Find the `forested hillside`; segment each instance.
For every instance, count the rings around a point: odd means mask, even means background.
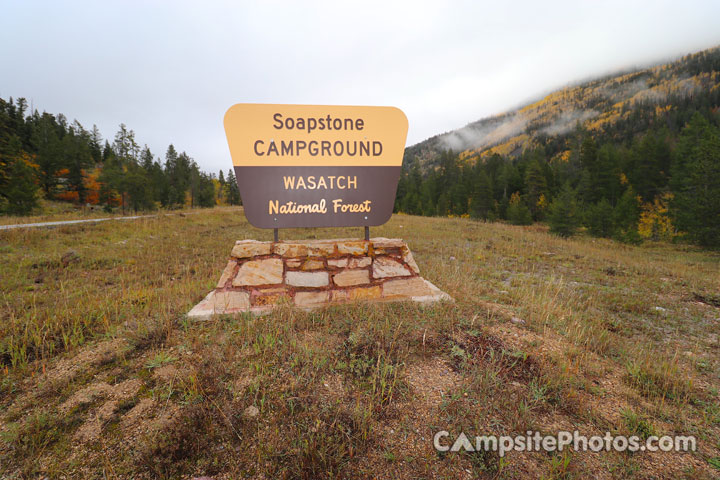
[[[583,226],[592,234],[631,242],[682,237],[704,246],[720,246],[720,48],[713,48],[668,64],[593,81],[555,92],[521,109],[474,123],[407,148],[396,203],[396,211],[413,214],[503,219],[518,224],[547,220],[554,232],[567,237]]]
[[[155,156],[146,145],[142,149],[136,140],[134,131],[121,124],[112,142],[103,139],[97,127],[87,130],[76,120],[70,124],[63,114],[40,113],[36,110],[26,115],[27,103],[24,98],[4,100],[0,97],[0,213],[22,215],[30,214],[37,207],[39,198],[67,201],[79,205],[101,206],[108,211],[151,210],[159,207],[172,208],[187,206],[209,207],[218,203],[239,204],[240,200],[233,172],[229,170],[227,182],[222,172],[216,177],[201,171],[196,162],[185,152],[178,152],[172,144],[168,146],[164,159]]]

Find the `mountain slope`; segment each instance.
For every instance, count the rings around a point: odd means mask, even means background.
[[[404,163],[409,164],[417,160],[424,167],[435,165],[441,152],[450,149],[460,153],[460,159],[483,158],[492,154],[516,156],[529,149],[542,146],[550,156],[563,155],[567,150],[564,140],[579,124],[601,140],[611,139],[622,140],[645,131],[650,123],[661,117],[666,119],[670,127],[681,126],[688,120],[682,113],[690,107],[698,109],[705,105],[716,110],[720,104],[720,46],[684,57],[675,62],[599,79],[555,91],[538,101],[515,110],[473,122],[461,128],[432,137],[406,149]]]

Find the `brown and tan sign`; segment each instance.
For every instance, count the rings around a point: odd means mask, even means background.
[[[238,184],[247,218],[255,227],[268,228],[350,226],[377,226],[386,222],[392,213],[408,128],[407,118],[401,110],[391,107],[331,106],[250,104],[236,104],[226,112],[224,124]]]

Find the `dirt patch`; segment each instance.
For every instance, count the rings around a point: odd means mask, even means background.
[[[169,382],[175,380],[179,377],[179,370],[176,366],[171,364],[167,364],[155,369],[153,373],[153,379],[163,382]]]
[[[322,383],[324,388],[319,394],[324,397],[325,401],[338,402],[344,398],[345,394],[345,388],[343,382],[342,375],[334,374],[325,378]]]
[[[121,352],[125,351],[127,344],[125,340],[121,338],[117,338],[83,349],[70,358],[60,359],[52,369],[46,371],[45,375],[40,379],[40,383],[48,383],[55,385],[67,383],[91,366],[95,366],[108,363],[114,361]]]
[[[317,351],[320,350],[334,350],[343,344],[343,339],[338,335],[307,330],[298,334],[298,343],[309,350]]]
[[[58,408],[62,412],[66,412],[80,405],[94,402],[96,399],[109,397],[115,400],[126,400],[136,395],[143,384],[139,379],[130,379],[113,386],[103,382],[96,383],[88,386],[76,392]]]
[[[434,357],[428,361],[411,365],[407,368],[406,377],[415,394],[426,406],[426,408],[434,408],[438,406],[447,393],[457,386],[461,380],[459,376],[441,357]]]

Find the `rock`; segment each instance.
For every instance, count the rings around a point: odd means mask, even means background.
[[[324,264],[322,260],[310,259],[303,263],[301,269],[304,270],[315,270],[322,269],[324,268]]]
[[[429,282],[419,277],[419,268],[405,242],[399,239],[376,238],[371,241],[352,239],[272,242],[245,240],[236,242],[232,250],[232,255],[225,267],[215,289],[187,314],[192,317],[208,317],[214,314],[229,314],[246,311],[261,314],[271,311],[278,303],[289,302],[303,308],[314,308],[325,304],[361,300],[394,301],[406,299],[421,303],[453,299]]]
[[[259,409],[255,406],[249,406],[244,410],[243,415],[247,418],[253,418],[259,415]]]
[[[372,258],[368,257],[361,257],[357,258],[353,258],[349,259],[348,266],[350,268],[361,268],[369,266],[372,262]]]
[[[308,256],[309,252],[308,248],[306,245],[295,243],[276,243],[273,248],[273,253],[285,257],[304,257]]]
[[[377,255],[383,255],[391,253],[399,253],[405,243],[400,239],[390,239],[379,237],[371,240],[373,248],[373,252]]]
[[[80,258],[79,254],[74,250],[69,250],[63,254],[61,258],[61,262],[64,268],[68,267],[70,264],[74,263],[79,262]]]
[[[221,275],[221,277],[217,284],[216,288],[224,288],[226,284],[232,277],[234,273],[237,262],[231,259],[226,266]]]
[[[331,302],[343,302],[347,300],[348,298],[348,294],[346,290],[335,290],[331,291]]]
[[[337,243],[338,252],[339,254],[362,255],[366,254],[368,250],[368,243],[364,241],[341,241]]]
[[[412,253],[406,245],[404,245],[402,250],[403,254],[403,260],[411,269],[413,271],[417,274],[419,274],[419,268],[416,263],[412,254]]]
[[[241,265],[237,275],[231,284],[234,286],[270,285],[283,283],[283,263],[281,259],[273,258],[262,260],[251,260],[246,262]]]
[[[404,240],[398,239],[390,239],[383,237],[378,237],[370,239],[374,249],[380,249],[385,248],[383,249],[394,248],[402,248],[405,244]]]
[[[296,292],[294,299],[296,306],[310,306],[325,303],[329,300],[329,291],[318,291],[316,292]]]
[[[434,293],[420,276],[408,279],[394,280],[386,281],[383,285],[383,297],[403,296],[410,297],[431,295]]]
[[[325,243],[319,242],[314,242],[309,244],[308,247],[310,256],[321,256],[325,257],[333,255],[335,252],[335,242],[331,241],[326,241]]]
[[[352,301],[364,300],[379,299],[382,295],[382,291],[380,286],[366,287],[362,287],[350,289],[347,291],[348,299]]]
[[[212,291],[198,304],[188,313],[188,317],[208,317],[214,314],[221,314],[230,313],[247,310],[250,306],[250,295],[246,292],[230,291],[220,292]]]
[[[374,260],[372,268],[373,278],[382,278],[404,276],[408,276],[412,274],[406,267],[399,262],[389,257],[378,257]]]
[[[252,297],[253,301],[252,303],[256,306],[264,306],[277,304],[289,298],[288,291],[284,288],[280,287],[278,288],[272,288],[262,289],[254,291]]]
[[[248,258],[257,256],[268,255],[271,253],[271,244],[268,242],[260,242],[253,240],[243,240],[237,242],[230,255],[236,258]]]
[[[348,258],[342,258],[340,259],[328,259],[328,266],[332,267],[343,268],[348,266]]]
[[[293,271],[291,272],[287,272],[286,277],[286,284],[301,287],[318,287],[327,286],[329,283],[329,277],[328,273],[323,271],[319,272],[303,272]]]
[[[339,273],[334,275],[333,278],[335,285],[342,287],[355,285],[366,284],[370,282],[369,275],[369,271],[364,269],[358,270],[345,270]]]

